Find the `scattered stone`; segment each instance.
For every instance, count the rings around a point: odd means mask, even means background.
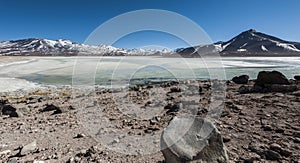
[[[52,115],[59,114],[63,113],[64,111],[60,108],[59,108],[53,112]]]
[[[295,80],[300,80],[300,75],[297,75],[295,76],[294,77]]]
[[[0,106],[2,106],[6,104],[7,103],[9,102],[6,100],[0,99]]]
[[[300,91],[295,91],[297,92],[293,92],[292,95],[296,96],[300,96]]]
[[[75,159],[76,158],[72,157],[65,163],[74,163],[75,161]]]
[[[10,162],[32,162],[40,160],[59,162],[66,161],[71,157],[70,162],[120,162],[121,159],[125,162],[160,162],[157,160],[163,160],[163,154],[143,155],[143,151],[138,148],[137,153],[141,155],[128,156],[122,153],[110,152],[106,151],[102,148],[93,154],[84,150],[82,154],[75,156],[82,149],[87,149],[92,142],[92,138],[88,134],[83,139],[80,131],[80,125],[78,118],[78,112],[82,106],[80,101],[93,95],[83,96],[77,99],[74,94],[74,99],[56,95],[52,98],[52,94],[59,94],[57,88],[54,90],[50,89],[46,95],[35,95],[32,99],[31,95],[27,95],[21,91],[13,94],[13,96],[4,93],[0,95],[0,115],[4,105],[10,105],[20,112],[25,114],[20,118],[6,118],[10,116],[0,116],[0,126],[2,126],[0,132],[0,162],[9,162],[10,159],[15,158],[17,159]],[[261,91],[270,92],[275,89],[277,91],[283,88],[282,93],[252,93],[252,87],[254,83],[252,81],[245,85],[229,84],[226,90],[226,107],[224,107],[220,118],[215,122],[222,132],[223,142],[228,148],[231,162],[272,162],[266,159],[266,154],[268,150],[273,151],[280,155],[278,162],[298,162],[300,154],[300,127],[296,117],[300,114],[297,109],[300,101],[300,82],[292,80],[290,85],[272,84],[256,85]],[[210,115],[211,111],[209,106],[215,104],[214,99],[210,100],[212,91],[209,84],[213,81],[198,82],[191,81],[191,83],[184,85],[176,84],[163,87],[163,93],[155,100],[155,91],[150,90],[150,86],[142,86],[140,93],[129,90],[131,102],[140,102],[142,107],[146,102],[148,107],[142,109],[161,109],[168,104],[172,107],[176,104],[182,103],[183,109],[174,109],[175,112],[168,112],[166,115],[167,109],[153,114],[153,118],[142,120],[132,113],[127,115],[120,112],[112,101],[112,97],[109,91],[100,89],[95,92],[102,92],[98,94],[91,101],[97,101],[95,105],[99,105],[107,117],[107,120],[112,119],[111,125],[115,125],[117,129],[124,131],[124,135],[132,136],[137,135],[151,136],[159,133],[175,115],[180,115],[176,111],[189,114],[192,107],[198,112],[198,116],[205,117]],[[22,147],[5,155],[5,150],[20,144],[26,145],[29,137],[35,138],[44,138],[44,142],[37,144],[41,148],[29,153],[24,156],[16,155]],[[47,116],[58,110],[54,110],[40,114],[42,109],[46,107],[46,103],[55,105],[68,113],[57,116]],[[115,138],[113,146],[117,147],[126,143],[126,139],[121,135]],[[98,129],[97,137],[101,137],[101,134],[105,134],[120,135],[104,128]],[[299,91],[296,91],[288,93],[284,92],[290,86],[297,86]],[[178,92],[170,93],[170,88],[180,86],[182,93]],[[245,95],[240,95],[236,89],[246,87],[245,92],[250,92]],[[200,84],[203,89],[203,94],[199,97],[197,89]],[[117,93],[113,96],[119,97],[123,97],[123,93]],[[78,110],[70,111],[69,105],[73,106]],[[155,139],[152,144],[159,145],[159,140]],[[132,148],[133,144],[127,144],[127,148]],[[82,113],[89,113],[92,117],[92,112],[87,111]],[[157,103],[161,103],[159,107],[153,104]],[[180,128],[177,128],[184,131],[184,127]],[[77,137],[82,139],[71,139]],[[191,93],[186,96],[186,92]],[[13,137],[17,141],[12,141]],[[184,161],[189,160],[184,157]],[[269,142],[277,143],[275,145]],[[181,151],[188,150],[188,148]]]
[[[223,142],[226,143],[231,141],[231,138],[228,136],[223,136]]]
[[[160,117],[156,116],[154,117],[150,120],[150,124],[153,125],[159,123],[159,121],[162,119]]]
[[[76,154],[75,159],[77,157],[77,158],[88,157],[92,157],[93,155],[94,154],[98,152],[96,147],[93,146],[91,147],[90,148],[86,150],[82,150],[78,153]],[[71,158],[68,160],[71,162],[73,161],[71,160],[75,158]]]
[[[255,153],[251,154],[252,156],[248,158],[244,159],[243,159],[245,163],[253,163],[260,160],[262,158],[260,156]]]
[[[18,111],[17,110],[17,109],[10,105],[2,105],[4,106],[0,106],[0,110],[3,110],[1,111],[2,115],[8,115],[10,117],[20,117],[23,115]]]
[[[141,87],[136,85],[132,86],[130,86],[131,90],[139,92],[140,90],[141,92]]]
[[[120,142],[120,140],[118,139],[114,139],[112,142],[112,144],[115,144]]]
[[[270,149],[278,152],[279,151],[281,150],[281,146],[275,143],[274,143],[270,145]]]
[[[264,129],[262,130],[267,131],[273,131],[272,127],[268,125],[265,125],[261,127]]]
[[[77,134],[74,138],[81,138],[86,137],[86,135],[81,133]]]
[[[274,143],[270,145],[270,149],[279,153],[283,156],[288,157],[292,154],[292,152],[288,150],[284,149],[279,145],[275,143]]]
[[[284,133],[286,131],[284,129],[278,128],[274,131],[277,133]]]
[[[171,88],[170,89],[171,94],[172,93],[177,92],[181,92],[182,91],[181,88],[177,87],[173,87]]]
[[[254,85],[251,90],[251,92],[261,92],[259,93],[267,92],[267,90],[261,86],[257,84],[254,84]]]
[[[55,111],[50,115],[60,114],[64,112],[61,108],[52,104],[48,105],[47,104],[45,108],[40,111],[42,112],[46,112]]]
[[[282,158],[281,157],[280,154],[272,150],[268,150],[265,152],[265,156],[267,160],[278,161]]]
[[[292,140],[296,143],[300,144],[300,138],[295,138]]]
[[[294,132],[293,136],[296,137],[300,138],[300,132]]]
[[[183,108],[183,104],[181,103],[177,103],[173,104],[167,104],[169,105],[165,106],[165,109],[169,110],[166,112],[167,114],[177,112],[181,109]]]
[[[286,85],[290,84],[289,81],[281,72],[275,71],[269,72],[271,71],[263,71],[259,72],[259,73],[257,77],[256,83],[255,83],[256,85],[265,86],[267,84],[286,84]]]
[[[45,108],[40,111],[42,112],[46,112],[55,111],[59,109],[60,108],[52,104],[49,105],[48,103]]]
[[[236,76],[232,78],[232,81],[237,84],[247,84],[249,79],[249,76],[247,75],[242,75],[240,76]]]
[[[175,116],[168,126],[163,132],[161,138],[161,150],[164,156],[167,163],[195,162],[228,162],[228,158],[224,144],[223,145],[221,134],[211,122],[202,118],[189,117],[179,118]]]
[[[239,93],[242,94],[250,93],[251,92],[251,88],[248,86],[244,86],[244,85],[239,88]]]
[[[274,84],[270,86],[271,91],[276,92],[293,92],[297,90],[297,86],[295,85],[282,85]]]
[[[31,142],[33,143],[28,144],[21,148],[19,154],[17,155],[23,156],[28,154],[29,153],[34,152],[37,148],[37,142],[35,141]]]

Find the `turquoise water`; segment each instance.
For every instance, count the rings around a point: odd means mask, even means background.
[[[277,70],[282,72],[289,78],[293,78],[294,75],[300,74],[300,57],[250,57],[240,58],[236,57],[220,58],[207,58],[203,59],[197,58],[170,58],[148,57],[61,57],[41,57],[34,58],[25,63],[24,62],[0,66],[0,77],[20,78],[44,84],[59,85],[90,85],[94,84],[101,85],[109,85],[112,83],[118,85],[122,85],[141,80],[151,81],[162,80],[202,79],[230,79],[237,75],[247,74],[252,78],[256,78],[259,71],[266,70]]]

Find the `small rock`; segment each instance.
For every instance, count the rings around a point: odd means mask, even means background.
[[[281,149],[280,152],[281,155],[286,157],[290,157],[292,154],[292,152],[286,149]]]
[[[51,115],[60,114],[64,112],[62,109],[58,108],[58,109],[54,111]]]
[[[284,133],[286,131],[284,129],[278,128],[274,131],[277,133]]]
[[[115,144],[120,142],[120,140],[118,139],[114,139],[112,142],[112,144]]]
[[[76,158],[72,157],[66,162],[69,163],[75,163],[75,159]]]
[[[293,92],[292,95],[300,97],[300,91],[295,91],[297,92]]]
[[[264,129],[262,130],[267,131],[273,131],[272,127],[268,125],[265,125],[261,127]]]
[[[275,143],[274,143],[270,145],[270,149],[278,152],[279,151],[281,150],[281,146]]]
[[[239,88],[239,93],[242,94],[250,93],[251,91],[250,92],[251,88],[247,86],[245,86],[244,85]]]
[[[300,138],[300,132],[294,132],[293,136],[296,137]]]
[[[81,150],[80,151],[80,152],[76,154],[76,157],[84,157],[85,153],[86,155],[87,150],[83,150],[85,149]]]
[[[48,103],[45,108],[40,111],[43,112],[55,111],[60,108],[52,104],[49,105]]]
[[[82,138],[86,136],[87,135],[85,135],[81,133],[77,134],[74,138]]]
[[[23,156],[36,150],[37,148],[37,143],[38,142],[34,141],[31,143],[26,145],[22,148],[21,149],[19,153],[20,156]]]
[[[292,154],[292,152],[288,150],[284,149],[279,145],[275,143],[274,143],[270,145],[270,149],[279,153],[283,156],[288,157]]]
[[[50,115],[60,114],[64,112],[61,108],[52,104],[48,105],[47,104],[45,108],[40,111],[42,112],[46,112],[55,111]]]
[[[257,84],[254,84],[254,85],[251,90],[253,92],[266,92],[263,87]]]
[[[297,86],[295,85],[281,85],[275,84],[270,86],[271,91],[276,92],[293,92],[297,90]]]
[[[161,119],[160,117],[156,116],[154,117],[150,120],[150,124],[153,125],[158,123]]]
[[[233,78],[232,79],[233,82],[237,84],[247,84],[249,79],[249,76],[247,75],[243,75],[239,76],[236,76]]]
[[[245,163],[253,163],[260,160],[261,158],[258,154],[254,153],[255,154],[251,154],[251,157],[244,159]]]
[[[269,160],[275,161],[279,161],[281,158],[280,154],[272,150],[267,150],[265,153],[266,159]]]
[[[17,111],[18,110],[10,105],[2,105],[4,106],[0,106],[0,110],[3,110],[1,111],[2,115],[8,115],[10,117],[20,117],[22,114],[21,113]]]
[[[300,144],[300,138],[295,138],[292,140],[296,143]]]
[[[226,143],[231,141],[231,138],[228,136],[223,136],[223,142]]]
[[[177,103],[173,104],[174,105],[170,104],[165,107],[165,109],[168,109],[167,113],[166,111],[167,114],[175,112],[177,112],[181,109],[183,108],[183,104],[181,103]]]
[[[255,153],[259,155],[263,155],[264,152],[263,149],[258,143],[254,142],[252,143],[250,143],[248,147],[248,148],[250,151]]]
[[[294,77],[295,80],[300,80],[300,75],[297,75],[295,76]]]
[[[170,92],[181,92],[181,88],[177,87],[172,87],[171,89],[170,87]]]

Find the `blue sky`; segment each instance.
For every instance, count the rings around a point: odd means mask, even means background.
[[[92,31],[104,22],[120,14],[130,11],[144,9],[161,9],[176,12],[187,17],[195,22],[205,30],[214,42],[228,40],[243,31],[252,28],[265,33],[273,35],[286,40],[296,41],[300,41],[300,23],[299,19],[300,13],[300,0],[291,0],[287,1],[281,0],[208,0],[112,0],[86,0],[78,1],[74,0],[70,1],[56,0],[14,0],[8,1],[2,0],[0,3],[0,40],[10,40],[26,38],[68,39],[82,44]],[[160,45],[166,47],[173,48],[185,46],[184,42],[173,36],[158,32],[145,31],[132,34],[116,42],[113,46],[129,48],[140,47],[151,45]]]

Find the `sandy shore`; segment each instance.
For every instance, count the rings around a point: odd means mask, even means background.
[[[210,113],[210,108],[216,104],[211,82],[199,81],[187,81],[183,83],[163,83],[155,85],[135,86],[128,90],[124,89],[111,90],[99,88],[95,90],[79,88],[73,89],[68,87],[56,88],[46,88],[36,91],[1,93],[2,105],[11,106],[16,109],[13,117],[4,115],[0,116],[0,161],[16,160],[25,162],[37,160],[48,162],[162,162],[164,159],[160,151],[160,134],[174,116],[189,114],[202,117],[208,117]],[[238,88],[242,85],[227,82],[225,92],[219,92],[219,98],[224,95],[224,106],[220,115],[214,118],[215,124],[222,134],[224,143],[227,147],[230,162],[252,162],[259,161],[298,162],[300,157],[299,147],[300,139],[300,115],[299,111],[300,101],[300,93],[296,91],[283,93],[277,92],[240,94]],[[20,155],[20,149],[30,143],[34,143],[34,148]],[[300,91],[300,83],[294,82],[295,87]],[[252,86],[254,82],[250,82],[247,86]]]

